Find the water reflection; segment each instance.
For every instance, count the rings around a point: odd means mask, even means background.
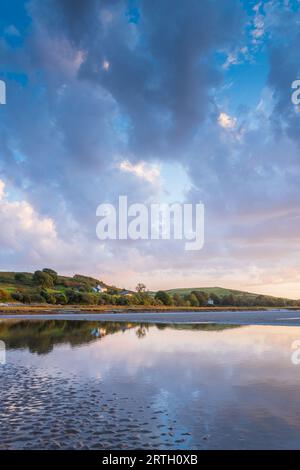
[[[207,324],[201,325],[144,325],[73,321],[14,321],[0,322],[0,338],[7,343],[7,364],[0,367],[0,384],[1,388],[0,417],[2,432],[0,448],[93,448],[97,449],[142,448],[218,449],[229,448],[300,448],[300,368],[291,363],[291,343],[300,337],[300,327],[245,326],[237,327]]]
[[[54,346],[60,344],[69,344],[74,347],[90,343],[96,340],[100,340],[106,336],[133,329],[138,338],[144,338],[149,330],[154,325],[144,324],[137,325],[132,323],[102,322],[55,320],[39,321],[41,320],[0,320],[0,339],[6,342],[6,349],[13,349],[28,348],[30,352],[40,354],[46,354],[52,351]],[[196,330],[220,331],[230,328],[236,328],[236,326],[226,325],[207,324],[197,325],[167,325],[161,324],[156,327],[160,329],[170,328]]]

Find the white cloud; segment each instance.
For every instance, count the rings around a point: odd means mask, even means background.
[[[265,27],[264,16],[261,12],[263,6],[262,2],[258,2],[253,8],[255,14],[253,22],[253,28],[252,32],[253,42],[255,44],[259,42],[263,37],[265,33]]]
[[[160,169],[157,165],[153,165],[142,162],[136,164],[132,164],[129,160],[123,160],[118,166],[120,170],[124,172],[128,172],[134,174],[136,177],[144,179],[152,183],[156,181],[160,176]]]
[[[232,52],[230,52],[227,56],[225,63],[223,64],[223,68],[226,69],[230,67],[231,65],[235,65],[239,63],[238,57],[236,53]]]
[[[250,59],[250,55],[247,47],[246,46],[242,47],[242,48],[231,51],[227,54],[226,60],[223,65],[223,69],[228,69],[233,65],[241,64],[245,61],[249,61]]]
[[[102,66],[103,70],[108,71],[110,67],[110,62],[106,60],[104,60]]]
[[[237,119],[233,117],[230,116],[224,112],[222,112],[219,114],[218,121],[219,125],[224,128],[227,129],[233,129],[235,128],[237,123]]]
[[[0,242],[2,249],[21,250],[25,247],[31,246],[35,249],[50,247],[51,244],[54,247],[57,241],[57,235],[54,222],[51,218],[41,217],[27,201],[16,201],[10,202],[6,197],[4,192],[5,188],[4,182],[0,179],[0,223],[1,227],[0,236]]]
[[[97,259],[101,265],[106,256],[103,246],[95,237],[95,243],[79,232],[78,227],[70,227],[68,238],[65,240],[60,237],[57,225],[52,218],[41,216],[27,200],[15,201],[10,201],[4,192],[5,186],[4,182],[0,179],[0,243],[1,267],[7,270],[33,270],[49,265],[60,271],[68,272],[84,272],[88,274],[93,270],[97,272]],[[90,269],[86,269],[86,264],[90,265]]]

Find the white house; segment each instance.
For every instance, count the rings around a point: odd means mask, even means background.
[[[209,298],[207,302],[207,305],[213,306],[214,304],[214,300],[210,298]]]
[[[102,293],[107,291],[107,288],[105,287],[103,287],[98,284],[97,286],[93,288],[93,291],[96,293]]]

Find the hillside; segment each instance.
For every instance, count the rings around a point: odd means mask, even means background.
[[[194,291],[199,292],[204,292],[210,296],[215,295],[221,298],[227,296],[232,296],[236,300],[242,299],[246,301],[249,300],[253,300],[257,298],[262,297],[269,300],[278,300],[280,297],[265,295],[243,291],[218,287],[194,287],[192,288],[179,288],[166,290],[167,293],[171,295],[178,294],[182,296],[187,295]],[[283,301],[288,302],[292,302],[290,299],[282,298]]]
[[[19,289],[24,289],[37,286],[33,278],[33,273],[25,272],[0,272],[0,289],[4,289],[10,292],[13,292]],[[94,287],[98,285],[108,288],[110,287],[100,280],[90,277],[78,274],[76,274],[72,277],[64,276],[57,275],[57,280],[55,283],[54,290],[59,292],[65,290],[68,288],[80,288],[89,286]]]
[[[62,276],[51,269],[45,268],[34,273],[24,272],[0,272],[0,303],[42,304],[71,305],[81,304],[86,305],[132,305],[157,306],[161,305],[179,307],[235,306],[246,307],[285,307],[299,305],[297,301],[218,287],[181,288],[149,293],[141,283],[143,289],[136,292],[128,291],[105,284],[102,280],[79,274],[72,276]]]
[[[180,295],[184,295],[189,294],[193,291],[199,291],[204,292],[208,294],[214,294],[219,296],[230,295],[246,295],[255,296],[259,294],[251,294],[247,292],[219,287],[194,287],[192,288],[178,288],[166,290],[169,294],[174,294],[176,293]]]
[[[228,295],[241,296],[252,297],[256,297],[261,294],[256,294],[249,292],[239,290],[231,289],[227,289],[223,287],[185,287],[187,288],[172,289],[168,289],[166,292],[170,294],[175,294],[184,295],[189,294],[194,291],[198,291],[205,292],[210,295],[210,294],[214,294],[223,297],[221,296]]]
[[[41,303],[45,302],[50,303],[68,303],[68,296],[71,297],[70,301],[76,303],[93,303],[94,299],[90,296],[95,293],[94,290],[99,285],[107,293],[117,294],[122,290],[105,284],[103,281],[92,277],[76,274],[72,277],[68,276],[61,276],[51,269],[45,269],[36,273],[22,272],[0,272],[0,302],[9,302],[13,301],[27,303]]]

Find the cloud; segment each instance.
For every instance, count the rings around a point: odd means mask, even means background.
[[[258,3],[254,5],[253,10],[255,12],[253,22],[253,28],[251,32],[253,38],[253,42],[254,44],[258,44],[262,39],[265,33],[265,25],[264,16],[262,12],[263,8],[263,4],[262,2],[258,2]]]
[[[218,122],[221,127],[225,129],[232,129],[236,127],[237,123],[237,119],[233,117],[231,117],[227,114],[225,112],[221,112],[218,117]]]
[[[1,266],[3,270],[18,270],[23,271],[39,269],[47,265],[71,274],[78,271],[88,274],[91,270],[88,265],[92,266],[93,272],[99,275],[105,271],[103,267],[99,269],[100,265],[110,258],[110,253],[104,249],[103,245],[98,242],[91,243],[79,226],[69,224],[68,228],[69,232],[65,238],[60,237],[56,222],[52,218],[41,215],[27,200],[10,200],[8,195],[4,193],[5,185],[4,181],[0,179],[0,187],[2,191],[0,201],[0,246]]]
[[[6,177],[25,192],[28,199],[37,209],[58,221],[72,219],[85,222],[84,226],[93,234],[95,207],[105,199],[117,199],[117,191],[124,194],[129,191],[134,199],[146,200],[150,195],[150,189],[134,183],[128,180],[126,173],[118,171],[114,155],[131,155],[132,170],[153,180],[154,175],[149,169],[153,164],[151,160],[182,160],[192,139],[211,106],[211,89],[221,81],[222,75],[210,61],[216,47],[223,48],[237,40],[241,30],[242,9],[236,7],[229,16],[225,3],[214,12],[208,1],[191,3],[190,10],[183,9],[181,2],[166,2],[163,7],[170,16],[169,25],[177,23],[181,27],[166,29],[163,18],[157,14],[157,7],[141,1],[139,24],[131,23],[125,13],[127,7],[123,1],[101,2],[90,0],[84,3],[67,0],[41,3],[33,0],[27,5],[31,20],[22,48],[13,50],[5,42],[0,45],[4,67],[24,73],[28,84],[10,83],[10,105],[6,110],[5,124],[0,125],[1,138],[0,147],[1,156],[0,169]],[[14,118],[16,109],[26,109],[26,113],[20,113],[18,121]],[[139,167],[139,155],[143,155],[144,167]],[[102,66],[109,61],[109,68]],[[60,231],[63,224],[57,223]]]
[[[1,252],[6,251],[13,250],[15,254],[22,252],[23,254],[29,248],[30,252],[43,252],[49,249],[55,249],[57,240],[57,235],[54,222],[51,218],[41,217],[27,201],[16,201],[10,202],[5,195],[4,191],[5,187],[4,181],[0,180],[0,217],[1,231],[0,236]]]
[[[110,69],[110,65],[109,61],[105,60],[104,59],[102,66],[105,71],[108,71]]]
[[[26,4],[26,28],[16,21],[21,37],[17,48],[6,35],[0,42],[1,61],[9,91],[9,105],[0,108],[0,175],[18,195],[13,203],[5,194],[4,185],[0,183],[1,217],[5,224],[2,235],[6,248],[1,251],[1,264],[7,266],[18,264],[39,267],[42,259],[65,272],[75,269],[92,274],[105,273],[112,282],[125,278],[131,283],[143,278],[157,284],[165,278],[188,282],[192,279],[227,281],[231,279],[264,281],[274,271],[278,280],[285,264],[294,276],[294,264],[300,260],[297,245],[299,190],[299,118],[290,101],[290,84],[299,74],[299,35],[298,31],[299,11],[292,11],[288,5],[281,9],[276,2],[256,3],[255,10],[243,9],[243,3],[234,0],[202,1],[190,0],[188,8],[181,0],[139,1],[133,15],[125,1],[32,0]],[[185,193],[187,201],[204,202],[206,209],[206,240],[204,250],[190,256],[177,243],[133,243],[125,241],[101,245],[95,236],[96,208],[102,202],[116,203],[120,194],[127,194],[130,201],[146,202],[160,197],[162,190],[155,182],[161,179],[160,169],[179,164],[191,182],[191,190]],[[167,182],[176,198],[176,183],[170,177]],[[262,84],[261,69],[268,75],[267,82]],[[13,21],[9,17],[4,27],[8,32]],[[256,85],[254,99],[250,94],[252,84]]]
[[[157,181],[160,176],[160,170],[158,166],[156,165],[150,165],[144,162],[136,163],[138,164],[133,164],[128,160],[123,160],[118,165],[121,171],[131,173],[138,177],[146,180],[152,183],[156,181]]]

